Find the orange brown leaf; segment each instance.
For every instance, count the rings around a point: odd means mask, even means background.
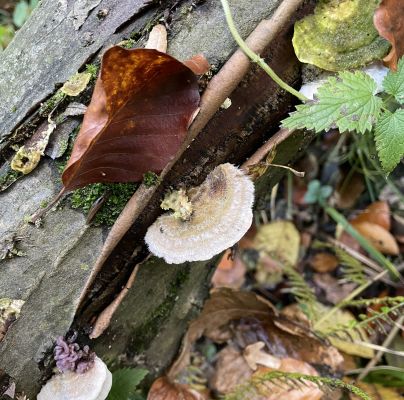
[[[170,382],[168,378],[162,377],[155,380],[148,394],[147,400],[202,400],[205,398],[194,390],[190,389],[186,385],[178,384]]]
[[[197,79],[193,72],[181,62],[166,54],[152,49],[139,49],[127,50],[118,46],[114,46],[104,53],[101,72],[96,84],[91,102],[87,110],[81,129],[74,145],[72,153],[62,177],[65,190],[71,190],[96,182],[128,182],[141,180],[144,173],[148,171],[160,172],[175,154],[186,136],[187,129],[198,107],[199,97]]]
[[[392,45],[391,51],[389,53],[384,59],[385,64],[391,69],[396,70],[398,61],[404,54],[404,22],[403,18],[404,14],[404,4],[402,0],[383,0],[374,15],[374,24],[380,35],[389,41]]]

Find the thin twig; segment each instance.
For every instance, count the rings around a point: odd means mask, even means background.
[[[382,345],[383,349],[380,349],[375,355],[368,363],[358,377],[358,380],[363,380],[367,376],[370,371],[380,360],[385,353],[387,348],[388,348],[400,330],[400,326],[404,323],[404,314],[398,319],[397,323],[390,332],[384,341]]]

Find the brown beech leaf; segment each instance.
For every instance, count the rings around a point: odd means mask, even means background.
[[[138,49],[128,50],[118,46],[114,46],[105,52],[102,62],[101,73],[96,83],[92,99],[84,118],[82,126],[73,148],[72,154],[62,176],[65,190],[71,190],[96,182],[128,182],[141,180],[144,173],[148,171],[160,172],[175,154],[186,136],[187,129],[198,107],[199,97],[197,79],[193,72],[181,62],[166,54],[152,49]]]
[[[380,226],[386,230],[390,230],[391,226],[390,217],[390,209],[388,204],[384,201],[378,201],[371,204],[356,217],[350,223],[355,224],[365,222],[372,223]]]
[[[374,223],[366,222],[361,222],[357,223],[351,222],[352,226],[363,236],[370,241],[373,246],[378,250],[384,254],[397,255],[399,254],[399,250],[398,245],[395,239],[391,234],[391,233],[379,225]]]
[[[147,400],[203,400],[204,398],[202,395],[195,391],[185,385],[173,383],[166,377],[159,377],[152,385],[148,394]]]
[[[398,61],[404,54],[404,22],[403,18],[404,14],[404,4],[402,0],[383,0],[374,15],[374,24],[380,35],[386,39],[392,44],[392,48],[388,55],[384,59],[385,64],[391,69],[396,70]]]

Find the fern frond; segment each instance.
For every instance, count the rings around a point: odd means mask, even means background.
[[[384,306],[378,311],[371,309],[367,309],[371,316],[363,315],[359,315],[360,321],[353,321],[348,325],[343,325],[321,335],[324,337],[335,337],[344,340],[353,340],[351,333],[356,331],[366,343],[367,339],[363,337],[364,330],[369,336],[379,332],[385,335],[388,335],[388,328],[395,325],[395,318],[402,314],[404,307],[404,302],[399,302],[398,304],[391,306]],[[363,303],[363,300],[357,300],[358,304]]]
[[[317,299],[313,290],[307,283],[302,276],[292,267],[284,264],[283,269],[289,281],[291,287],[290,292],[295,298],[298,303],[310,320],[316,320],[316,307]]]
[[[309,382],[314,383],[321,391],[340,389],[353,394],[363,400],[371,400],[371,397],[365,392],[356,386],[346,383],[339,379],[302,374],[300,373],[277,371],[273,371],[258,376],[254,376],[248,383],[240,386],[232,393],[228,394],[225,398],[225,400],[243,400],[247,398],[251,398],[255,395],[262,391],[264,385],[269,383],[279,385],[283,388],[288,389],[301,389],[303,385],[307,386]]]
[[[332,246],[336,256],[343,267],[342,271],[344,276],[345,280],[356,283],[359,285],[364,285],[367,281],[367,277],[365,273],[365,268],[363,264],[355,258],[350,255],[344,250],[336,246]]]
[[[397,296],[395,297],[385,297],[377,298],[363,299],[347,301],[342,303],[342,307],[358,307],[356,308],[365,307],[369,307],[377,305],[396,306],[394,305],[403,304],[404,306],[404,296]]]

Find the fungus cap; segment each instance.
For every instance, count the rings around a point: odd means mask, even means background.
[[[70,371],[55,375],[46,383],[37,397],[38,400],[105,400],[107,397],[112,385],[112,375],[103,361],[99,358],[95,357],[94,363],[93,367],[86,372],[82,374]]]
[[[193,210],[191,217],[185,221],[175,217],[173,213],[160,216],[148,229],[145,240],[151,252],[160,257],[164,258],[166,262],[178,264],[188,261],[197,261],[208,260],[215,255],[237,243],[244,235],[251,225],[253,217],[252,209],[254,200],[254,186],[250,178],[239,169],[231,164],[227,163],[217,166],[200,186],[190,189],[188,194]]]

